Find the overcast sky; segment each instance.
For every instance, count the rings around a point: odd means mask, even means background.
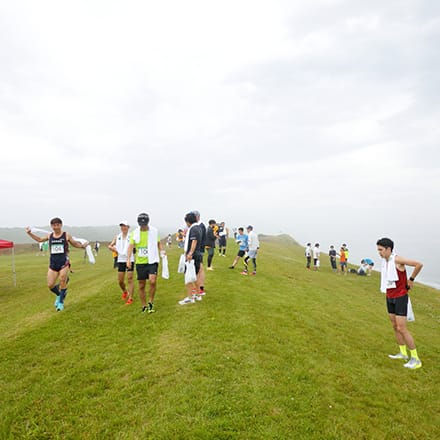
[[[405,244],[410,252],[420,244],[439,249],[439,162],[440,2],[417,0],[347,0],[173,1],[0,1],[0,82],[1,208],[0,226],[46,225],[51,217],[60,216],[67,225],[97,225],[118,223],[123,217],[133,222],[139,212],[148,211],[155,226],[180,227],[185,211],[198,208],[205,219],[225,220],[231,227],[252,223],[260,233],[288,232],[300,241],[365,243],[374,250],[377,237],[387,235]]]

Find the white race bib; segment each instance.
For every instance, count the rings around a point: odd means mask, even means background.
[[[64,245],[62,244],[52,244],[51,247],[51,254],[63,254],[64,252]]]
[[[148,248],[144,247],[139,247],[138,249],[137,247],[138,256],[143,258],[148,257]]]

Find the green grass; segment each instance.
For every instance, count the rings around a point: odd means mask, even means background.
[[[388,360],[387,354],[396,350],[382,295],[378,290],[379,277],[340,276],[332,273],[325,258],[320,273],[304,271],[303,249],[283,237],[266,237],[260,251],[258,277],[245,277],[227,268],[236,252],[233,242],[229,243],[228,258],[214,257],[215,271],[207,274],[207,297],[197,304],[178,306],[177,301],[183,297],[183,277],[175,272],[179,253],[176,247],[169,252],[171,280],[159,280],[155,314],[145,316],[140,313],[139,300],[129,307],[122,304],[110,253],[102,249],[95,266],[82,263],[82,251],[72,251],[73,269],[65,311],[57,314],[52,306],[54,298],[45,286],[47,259],[28,252],[17,256],[17,288],[12,288],[9,257],[0,255],[0,360],[0,439],[350,439],[440,439],[440,357],[439,342],[440,292],[418,284],[412,296],[417,321],[410,325],[424,364],[421,370],[407,371],[399,361]]]

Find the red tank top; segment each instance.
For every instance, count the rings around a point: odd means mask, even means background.
[[[395,298],[403,296],[407,294],[408,293],[407,286],[407,277],[406,270],[402,271],[401,271],[396,268],[398,276],[398,280],[396,282],[396,287],[387,289],[386,294],[387,298]]]

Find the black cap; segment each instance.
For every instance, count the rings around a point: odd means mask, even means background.
[[[138,215],[137,221],[139,226],[145,226],[149,224],[149,215],[146,213],[142,213]]]
[[[54,217],[56,218],[51,219],[50,223],[51,225],[56,224],[63,224],[62,220],[58,217]]]

